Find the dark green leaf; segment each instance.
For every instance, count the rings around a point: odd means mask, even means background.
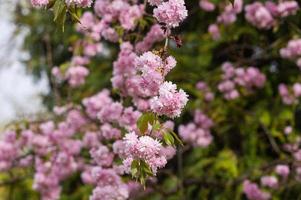
[[[56,0],[50,0],[46,8],[49,9],[53,7],[56,2]]]
[[[137,126],[142,134],[143,134],[147,131],[148,127],[148,123],[149,124],[153,125],[155,121],[155,115],[152,113],[143,113],[145,114],[141,115],[137,122]]]

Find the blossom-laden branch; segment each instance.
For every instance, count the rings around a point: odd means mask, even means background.
[[[120,101],[114,101],[110,96],[109,90],[104,89],[94,96],[83,99],[82,105],[70,104],[63,107],[55,107],[53,111],[56,117],[52,120],[43,123],[22,128],[18,130],[6,132],[0,146],[0,170],[33,166],[35,172],[33,188],[40,192],[42,199],[59,199],[61,191],[60,183],[76,172],[80,172],[83,182],[95,186],[90,199],[99,200],[128,199],[132,182],[124,182],[121,177],[129,174],[144,185],[147,179],[156,175],[157,171],[165,166],[168,159],[172,158],[175,153],[176,144],[183,144],[177,135],[173,130],[173,121],[164,122],[159,116],[165,116],[172,119],[179,117],[188,100],[188,95],[173,83],[165,80],[166,76],[176,65],[176,59],[168,54],[168,43],[158,51],[151,51],[153,44],[171,38],[171,29],[177,27],[187,16],[187,11],[183,0],[155,1],[148,1],[149,5],[154,6],[152,24],[150,30],[141,41],[127,39],[128,34],[134,34],[136,29],[143,21],[146,4],[122,0],[97,0],[94,4],[94,13],[86,11],[80,19],[77,15],[77,9],[92,6],[92,0],[32,0],[32,4],[37,7],[44,7],[52,11],[54,15],[54,21],[64,28],[67,13],[78,22],[77,29],[83,35],[83,39],[72,46],[73,54],[71,61],[58,67],[53,67],[52,72],[57,87],[66,81],[73,89],[83,85],[90,72],[88,68],[91,59],[103,49],[102,42],[107,41],[120,44],[120,51],[117,59],[113,64],[112,86],[120,92]],[[131,97],[133,101],[132,106],[126,107],[122,104],[122,97]],[[25,151],[29,151],[33,153],[21,158]]]

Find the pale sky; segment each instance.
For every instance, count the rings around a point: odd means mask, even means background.
[[[35,80],[31,75],[26,72],[26,66],[19,60],[30,59],[29,55],[21,50],[23,39],[27,31],[23,30],[18,36],[14,36],[15,25],[12,22],[12,17],[14,6],[13,0],[0,0],[0,127],[8,123],[13,120],[17,120],[21,117],[25,117],[32,116],[36,113],[43,111],[44,109],[42,102],[41,95],[49,93],[48,81],[46,76],[40,80]]]

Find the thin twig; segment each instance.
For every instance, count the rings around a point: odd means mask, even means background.
[[[50,84],[53,90],[54,94],[55,102],[57,102],[58,103],[60,99],[59,92],[57,86],[57,84],[54,77],[52,76],[51,71],[52,67],[55,67],[52,65],[54,65],[53,61],[52,48],[49,34],[47,34],[44,38],[44,40],[46,48],[46,54],[47,64],[50,71],[49,76]]]
[[[180,194],[183,199],[185,199],[184,183],[183,166],[183,160],[182,155],[183,157],[183,151],[182,147],[179,147],[177,157],[178,155],[178,167],[179,181],[178,186],[180,190]]]
[[[265,125],[261,124],[260,125],[262,128],[264,132],[268,138],[269,141],[271,145],[273,150],[278,154],[280,155],[282,153],[278,145],[274,139],[271,135],[269,131]]]

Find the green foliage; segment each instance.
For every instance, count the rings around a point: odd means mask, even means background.
[[[175,140],[174,139],[174,138],[171,133],[167,132],[166,131],[163,135],[163,139],[166,144],[170,146],[174,145]]]
[[[238,176],[237,159],[235,154],[230,150],[224,150],[220,152],[219,153],[217,157],[214,162],[213,167],[215,171],[219,172],[221,176],[227,179],[232,178],[234,178]]]
[[[61,27],[62,27],[63,32],[64,30],[64,26],[66,19],[67,6],[63,0],[56,0],[54,3],[53,7],[54,17],[54,22],[55,22]]]
[[[53,12],[54,16],[53,21],[58,25],[56,26],[61,27],[61,29],[64,33],[65,28],[65,24],[67,16],[67,14],[70,14],[72,20],[73,20],[80,23],[80,18],[79,20],[77,9],[74,5],[68,6],[64,0],[51,0],[47,7],[47,9],[51,9]]]
[[[178,145],[184,146],[182,141],[181,140],[174,131],[167,129],[166,132],[163,133],[163,139],[165,143],[165,144],[173,146]]]
[[[145,188],[145,185],[147,178],[153,176],[152,170],[146,162],[142,160],[133,160],[132,164],[131,165],[131,171],[132,177],[133,177],[138,180]]]
[[[153,125],[155,123],[156,117],[154,114],[154,113],[147,112],[147,113],[142,114],[139,118],[137,122],[137,126],[142,134],[143,134],[147,131],[148,127],[148,125]]]

